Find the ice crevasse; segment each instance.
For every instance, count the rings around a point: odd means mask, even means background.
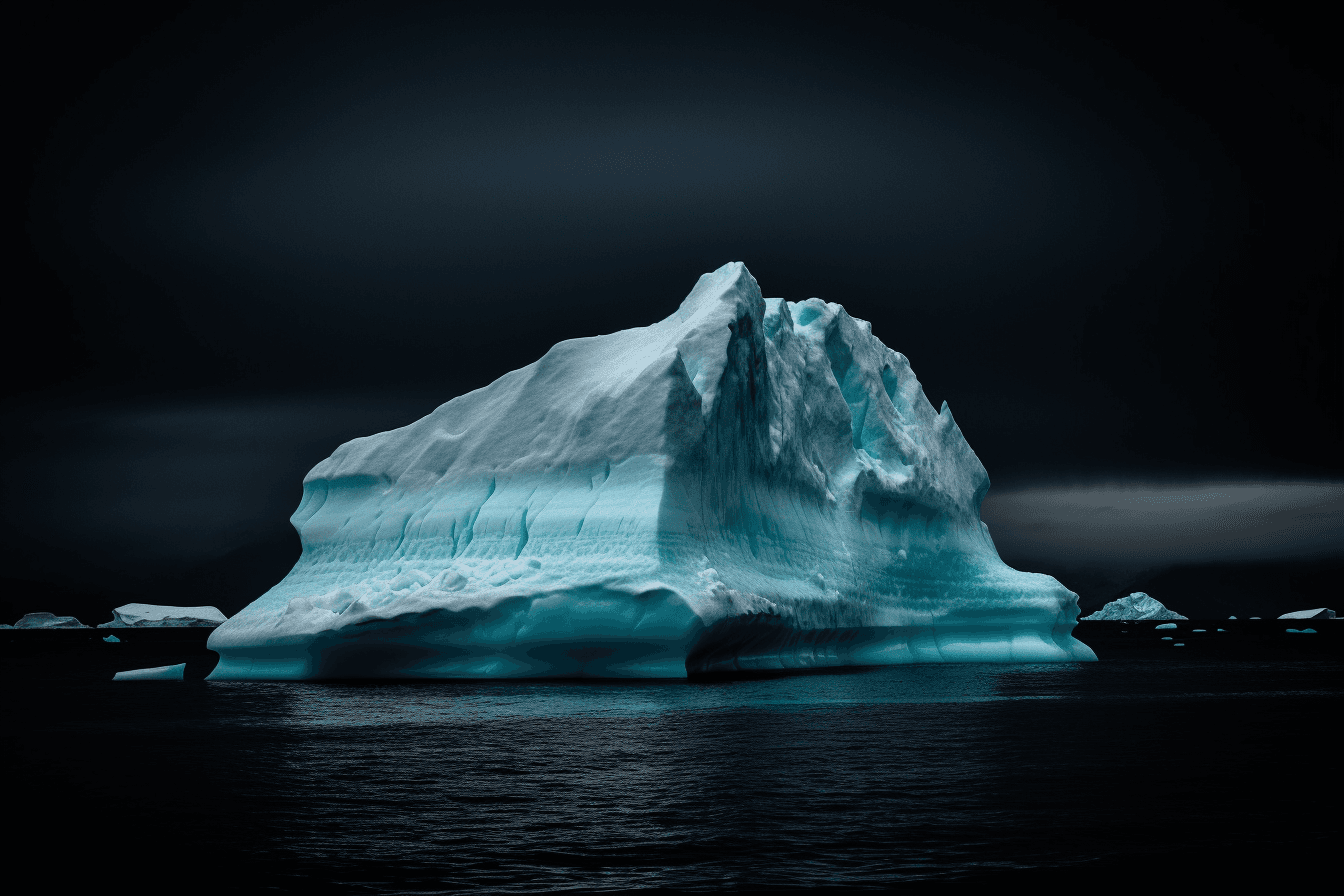
[[[445,404],[409,426],[345,443],[305,477],[302,503],[291,519],[302,539],[303,555],[283,580],[213,632],[208,643],[220,656],[213,679],[568,677],[681,677],[710,672],[939,661],[1071,661],[1096,659],[1072,634],[1078,615],[1077,596],[1048,576],[1013,570],[1002,562],[978,513],[990,480],[946,407],[934,411],[904,356],[888,348],[837,303],[766,299],[744,264],[734,262],[701,277],[675,313],[654,325],[559,343],[536,362]]]

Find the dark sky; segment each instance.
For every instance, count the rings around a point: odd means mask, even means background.
[[[1299,9],[1219,5],[896,4],[885,13],[833,4],[800,13],[719,5],[658,13],[618,6],[579,13],[540,6],[465,14],[458,4],[234,5],[95,10],[56,3],[25,13],[32,65],[13,105],[26,155],[17,256],[25,287],[5,358],[4,546],[10,610],[72,607],[133,594],[235,610],[281,576],[298,553],[288,522],[304,473],[345,439],[397,426],[540,356],[554,341],[648,324],[671,313],[701,273],[741,259],[770,295],[838,301],[911,361],[934,405],[946,399],[996,484],[985,512],[1006,559],[1048,571],[1083,569],[1069,585],[1089,597],[1134,584],[1138,571],[1229,559],[1197,545],[1173,550],[1168,523],[1131,524],[1101,552],[1068,541],[1086,515],[1060,489],[1156,498],[1258,487],[1266,498],[1232,542],[1292,517],[1241,560],[1318,563],[1344,554],[1338,482],[1344,481],[1344,337],[1340,293],[1340,92],[1333,29]]]

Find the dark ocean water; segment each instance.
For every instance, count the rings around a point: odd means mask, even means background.
[[[207,681],[112,683],[94,660],[77,656],[7,658],[5,685],[6,814],[14,825],[4,844],[11,861],[48,869],[60,879],[164,885],[182,894],[231,888],[386,893],[452,891],[506,892],[891,887],[936,888],[944,884],[1245,882],[1272,873],[1285,888],[1333,863],[1339,835],[1337,757],[1344,665],[1333,655],[1265,660],[1183,659],[1155,653],[1087,664],[906,666],[761,679],[696,682],[221,683]]]

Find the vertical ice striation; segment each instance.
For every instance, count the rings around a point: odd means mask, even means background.
[[[1063,661],[1095,658],[1071,633],[1077,617],[1076,596],[1050,577],[1011,570],[999,558],[978,511],[990,480],[945,406],[935,412],[906,360],[835,303],[765,299],[744,264],[734,262],[702,277],[674,315],[652,326],[558,343],[540,360],[442,406],[408,427],[346,443],[305,477],[302,503],[292,518],[303,542],[303,556],[285,579],[213,633],[208,644],[222,656],[213,678],[587,676],[680,677],[698,672],[927,661]]]

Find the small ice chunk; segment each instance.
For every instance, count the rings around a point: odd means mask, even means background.
[[[1235,620],[1238,618],[1237,617],[1233,615],[1234,616],[1228,616],[1229,620]]]
[[[1178,626],[1174,623],[1164,623],[1156,626],[1155,628],[1158,630],[1165,630],[1176,629]]]
[[[1225,629],[1219,628],[1216,630],[1219,632],[1225,632]]]
[[[185,663],[180,664],[124,671],[115,673],[113,680],[184,680]]]
[[[1172,645],[1176,647],[1185,646],[1184,642],[1179,642]]]
[[[102,640],[109,643],[120,643],[120,639],[114,635],[110,635],[103,638]]]
[[[1165,636],[1161,639],[1164,640],[1172,640],[1174,639],[1170,636]]]
[[[1208,631],[1206,629],[1198,628],[1199,629],[1194,629],[1193,632],[1204,632]]]
[[[1316,633],[1314,629],[1309,628],[1301,630],[1290,628],[1285,630],[1288,633]]]

